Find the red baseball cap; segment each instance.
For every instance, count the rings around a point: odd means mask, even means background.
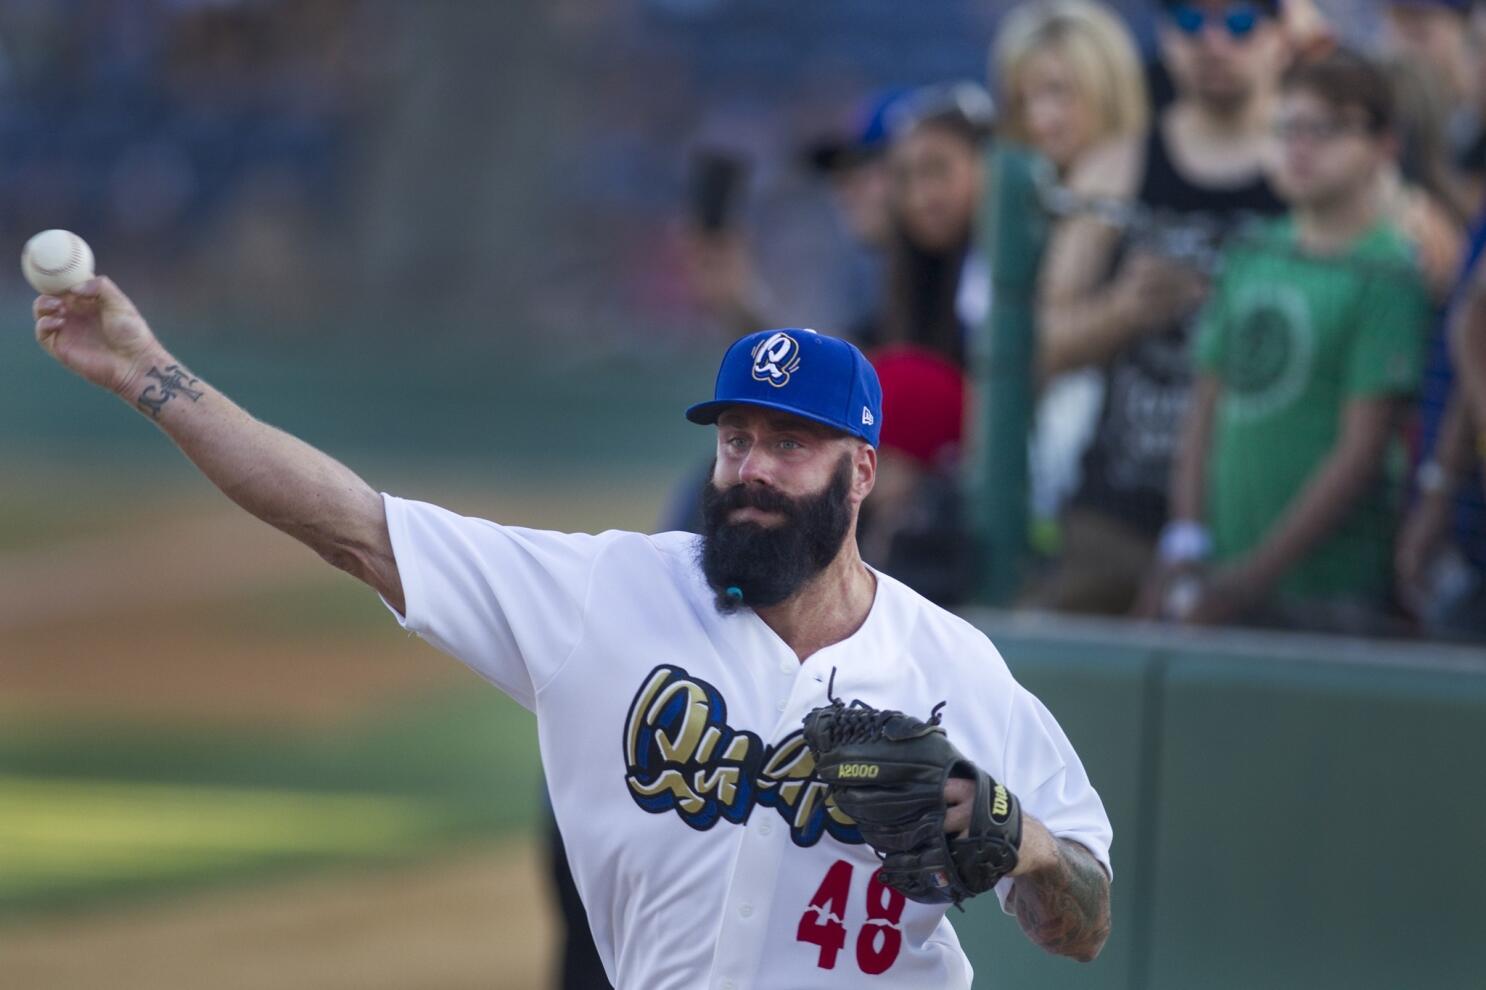
[[[881,384],[883,416],[880,446],[900,451],[927,467],[934,467],[955,456],[963,434],[965,386],[963,373],[956,365],[936,353],[920,347],[904,344],[877,349],[869,356]]]

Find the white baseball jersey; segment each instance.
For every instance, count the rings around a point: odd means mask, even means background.
[[[720,615],[696,561],[697,537],[683,533],[570,535],[503,526],[388,496],[383,499],[406,602],[402,625],[465,663],[537,715],[541,754],[555,813],[605,970],[620,990],[713,990],[838,988],[870,985],[887,988],[969,988],[973,973],[941,906],[917,904],[877,882],[878,858],[826,795],[801,736],[802,717],[826,699],[833,670],[835,695],[926,717],[940,700],[947,734],[961,752],[1009,788],[1052,833],[1082,842],[1108,868],[1111,825],[1075,753],[1048,710],[1015,682],[995,649],[981,632],[881,573],[868,618],[853,635],[801,661],[751,609]],[[1012,880],[997,887],[1003,902]]]

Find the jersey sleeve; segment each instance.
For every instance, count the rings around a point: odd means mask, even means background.
[[[1036,697],[1018,685],[1009,723],[1005,760],[1006,786],[1019,798],[1024,812],[1038,819],[1055,837],[1073,840],[1085,846],[1113,877],[1110,852],[1113,835],[1108,816],[1074,749],[1051,713]],[[1004,909],[1015,880],[1005,877],[995,888]]]
[[[564,534],[506,526],[460,515],[432,505],[383,495],[392,546],[405,598],[405,614],[394,613],[403,627],[472,668],[529,710],[534,707],[536,691],[555,675],[582,637],[589,582],[597,558],[607,541],[601,536]]]
[[[1401,276],[1375,279],[1364,294],[1345,368],[1345,392],[1352,398],[1413,393],[1421,380],[1425,337],[1431,317],[1431,305],[1425,288],[1419,280]]]

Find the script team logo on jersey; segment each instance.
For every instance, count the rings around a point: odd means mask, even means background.
[[[726,725],[726,702],[714,686],[673,665],[659,665],[646,678],[631,704],[625,724],[623,743],[629,792],[640,808],[657,815],[675,811],[686,825],[705,832],[722,819],[738,825],[746,821],[756,805],[773,807],[788,825],[795,844],[812,847],[826,833],[842,842],[859,844],[863,841],[854,822],[837,808],[826,787],[814,774],[814,758],[798,729],[770,747],[757,734]]]
[[[787,333],[779,332],[773,334],[755,346],[752,352],[753,361],[752,376],[755,380],[767,382],[775,387],[783,387],[800,365],[801,350],[797,341]]]

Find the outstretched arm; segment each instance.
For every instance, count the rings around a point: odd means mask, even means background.
[[[380,496],[350,469],[300,440],[259,421],[182,366],[163,348],[130,300],[108,278],[95,278],[61,296],[39,296],[33,305],[37,341],[57,361],[87,381],[112,392],[153,421],[223,493],[254,516],[308,545],[327,561],[370,585],[401,613],[404,609],[403,593]]]

